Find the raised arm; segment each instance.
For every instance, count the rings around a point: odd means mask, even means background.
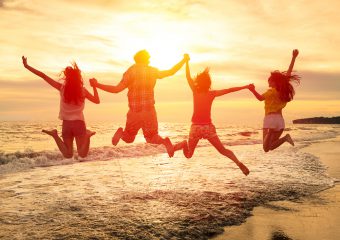
[[[253,94],[259,101],[263,101],[264,99],[264,97],[256,91],[254,84],[250,84],[249,87],[249,89]]]
[[[22,56],[22,60],[24,67],[30,71],[31,72],[45,80],[45,81],[53,87],[60,91],[61,85],[62,87],[61,83],[58,82],[47,76],[47,75],[28,65],[26,57]]]
[[[90,83],[93,89],[93,94],[91,94],[86,88],[85,91],[85,97],[90,101],[96,104],[99,104],[100,102],[100,101],[97,89],[95,86],[92,86],[91,81],[93,81],[93,79],[90,79]]]
[[[97,80],[93,78],[94,79],[90,79],[90,85],[93,87],[98,88],[104,91],[112,93],[118,93],[124,90],[126,87],[125,83],[122,81],[117,85],[116,86],[112,85],[106,85],[98,83],[98,81]]]
[[[194,82],[192,78],[191,77],[189,63],[189,58],[186,62],[186,78],[189,85],[192,91],[194,91]]]
[[[189,58],[188,54],[185,54],[182,60],[180,61],[170,69],[168,70],[164,70],[159,72],[159,74],[158,78],[160,79],[170,76],[174,75],[184,64],[188,59]]]
[[[291,76],[292,71],[295,63],[295,60],[299,53],[298,49],[294,49],[292,53],[292,57],[291,62],[287,71],[287,76]]]
[[[239,87],[235,87],[226,89],[220,90],[215,91],[216,95],[215,95],[216,97],[224,95],[230,93],[238,91],[245,89],[249,89],[250,85],[244,85],[246,86]]]

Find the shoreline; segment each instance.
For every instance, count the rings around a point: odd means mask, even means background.
[[[340,238],[340,230],[337,225],[340,221],[340,172],[339,151],[337,148],[340,142],[340,135],[327,141],[313,143],[299,150],[317,156],[321,162],[327,167],[327,173],[334,178],[334,186],[311,195],[290,201],[290,200],[270,202],[262,206],[255,207],[252,211],[252,216],[248,218],[245,222],[238,226],[224,227],[224,233],[211,238],[215,240],[229,239],[240,240],[246,239],[251,240],[263,239],[274,240],[289,240],[302,239],[317,240],[322,239],[333,240]]]

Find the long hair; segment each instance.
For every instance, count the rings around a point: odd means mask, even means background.
[[[200,92],[207,92],[211,87],[211,79],[209,71],[209,68],[206,68],[203,72],[199,73],[194,80],[195,86],[197,91]]]
[[[64,96],[64,100],[66,103],[70,103],[78,105],[84,102],[83,85],[83,81],[81,73],[81,70],[80,70],[75,62],[73,62],[71,66],[66,67],[62,72],[63,76],[63,80],[65,81]]]
[[[271,79],[274,83],[274,88],[278,91],[280,99],[283,101],[287,102],[292,101],[295,94],[294,86],[290,83],[294,82],[297,84],[301,83],[300,82],[300,76],[295,74],[293,76],[291,73],[290,77],[285,70],[285,72],[281,72],[277,70],[272,72],[270,77]]]

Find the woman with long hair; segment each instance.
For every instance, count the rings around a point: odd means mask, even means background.
[[[293,82],[300,83],[300,76],[292,73],[296,57],[298,56],[299,52],[297,49],[294,49],[292,53],[292,59],[287,72],[273,71],[268,79],[268,83],[270,88],[264,93],[262,95],[257,92],[253,84],[250,89],[258,100],[265,102],[265,115],[263,125],[263,148],[265,152],[275,149],[281,145],[285,142],[287,142],[294,146],[294,143],[289,133],[285,135],[286,136],[281,137],[285,127],[285,123],[282,114],[282,110],[288,102],[292,101],[295,94],[294,88],[292,84]]]
[[[85,99],[87,99],[94,103],[99,104],[100,102],[96,87],[93,87],[94,94],[91,94],[83,85],[83,81],[81,71],[75,62],[70,66],[66,67],[62,72],[62,83],[54,80],[42,72],[28,65],[27,58],[23,56],[22,59],[24,67],[36,75],[43,79],[54,88],[58,90],[60,94],[60,104],[59,119],[62,120],[62,137],[60,138],[56,129],[50,130],[43,130],[41,131],[53,137],[60,151],[66,159],[73,157],[73,142],[75,138],[78,154],[82,158],[86,157],[89,151],[90,141],[90,137],[96,133],[86,129],[85,121],[83,111],[85,104]]]

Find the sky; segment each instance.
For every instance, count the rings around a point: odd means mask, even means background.
[[[229,0],[170,0],[166,1],[150,0],[95,0],[0,0],[0,121],[23,120],[38,121],[57,120],[59,108],[59,94],[41,79],[28,71],[22,65],[21,56],[26,55],[29,64],[56,80],[60,79],[60,72],[73,61],[77,62],[82,71],[86,87],[90,90],[88,79],[94,77],[103,84],[117,84],[128,67],[133,64],[133,56],[138,50],[146,49],[151,53],[150,65],[163,70],[168,69],[181,60],[184,53],[190,53],[190,61],[192,76],[210,67],[213,89],[221,89],[254,83],[259,92],[264,92],[268,87],[267,79],[271,71],[276,70],[287,71],[293,49],[297,48],[300,52],[294,68],[302,78],[294,99],[284,110],[284,115],[287,121],[298,118],[321,116],[340,116],[340,33],[339,29],[340,17],[340,1],[334,0],[317,1],[311,0],[280,1],[270,0]],[[158,81],[155,90],[156,106],[159,122],[190,122],[192,111],[192,94],[186,82],[184,67],[173,76]],[[261,124],[264,113],[263,102],[258,102],[249,91],[244,90],[217,98],[214,103],[212,116],[214,122],[249,124],[255,122]],[[126,90],[118,94],[112,94],[100,91],[101,105],[86,102],[85,117],[90,121],[106,120],[120,122],[124,122],[127,110]]]

